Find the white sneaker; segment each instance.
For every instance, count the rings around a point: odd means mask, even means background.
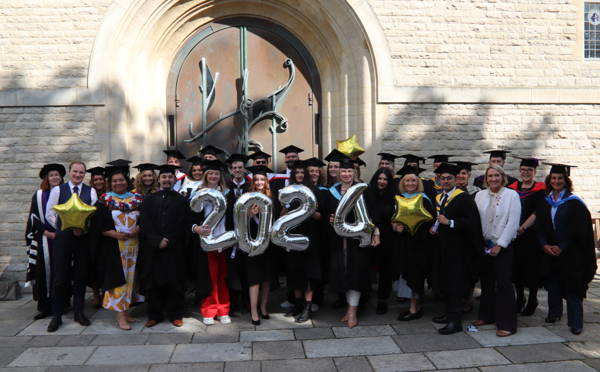
[[[229,324],[231,323],[231,319],[230,316],[227,315],[219,317],[219,321],[223,324]]]
[[[313,312],[317,312],[319,309],[319,305],[313,303],[312,305],[311,303],[311,311]]]
[[[214,318],[209,318],[203,317],[202,322],[206,325],[213,325],[215,323]]]
[[[284,309],[289,309],[295,306],[287,300],[285,301],[284,302],[280,304],[280,307]]]

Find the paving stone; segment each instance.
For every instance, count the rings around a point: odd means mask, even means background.
[[[32,323],[21,331],[18,335],[20,336],[53,335],[77,335],[82,333],[86,328],[80,325],[80,324],[73,321],[72,317],[68,317],[62,316],[62,324],[57,331],[51,334],[47,332],[47,327],[51,320],[50,318],[39,320]]]
[[[522,345],[499,347],[495,349],[514,363],[546,362],[553,361],[577,359],[583,359],[584,356],[574,351],[570,348],[560,343],[554,343],[552,344]]]
[[[34,321],[30,320],[2,320],[0,323],[0,336],[12,336],[16,335],[31,324]]]
[[[331,359],[327,358],[328,359],[306,359],[284,360],[278,360],[262,361],[262,372],[278,372],[282,371],[291,372],[332,372],[336,371],[335,365]]]
[[[252,343],[252,348],[253,350],[252,359],[255,360],[288,359],[305,358],[304,351],[300,341],[274,341],[272,342],[256,342]]]
[[[480,370],[476,368],[461,368],[459,369],[446,369],[442,371],[444,372],[480,372]],[[429,371],[424,371],[427,372],[436,372],[440,370],[427,370]]]
[[[285,317],[284,314],[278,313],[270,313],[270,319],[261,319],[261,326],[256,326],[256,330],[268,330],[281,329],[304,328],[309,328],[313,326],[312,321],[308,321],[303,323],[296,323],[293,317]]]
[[[132,329],[128,331],[119,329],[113,314],[113,317],[109,319],[94,319],[91,324],[81,333],[84,335],[126,335],[137,334],[141,332],[144,327],[144,322],[139,321],[137,322],[130,323]]]
[[[226,362],[224,372],[261,372],[261,361],[241,361],[239,362]]]
[[[0,372],[45,372],[51,370],[52,366],[51,368],[41,367],[11,367],[13,368],[5,367],[0,367]]]
[[[95,337],[89,345],[104,346],[127,345],[141,345],[145,344],[148,338],[148,335],[136,334],[102,334],[93,337]]]
[[[407,371],[420,371],[428,369],[434,369],[435,367],[422,353],[413,353],[411,354],[395,354],[387,355],[369,356],[368,359],[376,372]]]
[[[279,341],[294,340],[294,335],[293,330],[290,329],[286,330],[276,330],[254,331],[240,331],[240,342],[268,341]]]
[[[434,364],[438,369],[462,368],[470,367],[496,365],[509,364],[511,363],[498,352],[492,349],[481,348],[479,349],[473,349],[450,351],[427,352],[425,354]]]
[[[88,346],[82,346],[80,347],[58,347],[36,348],[30,348],[24,351],[19,357],[12,361],[9,365],[11,367],[41,366],[53,366],[82,365],[94,351],[96,347]]]
[[[358,337],[364,337],[387,336],[396,335],[396,334],[392,327],[388,325],[375,325],[371,326],[357,326],[353,328],[345,327],[333,327],[333,332],[337,338]]]
[[[0,348],[0,367],[2,367],[6,366],[25,351],[27,349],[24,347],[4,347]]]
[[[214,344],[185,344],[177,345],[171,359],[171,363],[184,363],[207,362],[232,361],[236,361],[251,360],[252,348],[250,343],[216,343]]]
[[[149,334],[146,343],[153,345],[167,345],[184,344],[188,344],[191,342],[193,335],[192,333],[183,333],[179,334]]]
[[[239,333],[238,329],[234,328],[219,328],[211,326],[206,329],[206,330],[194,333],[193,336],[192,343],[233,343],[239,341]]]
[[[464,333],[456,333],[451,335],[435,335],[427,334],[401,335],[393,336],[393,338],[400,347],[403,352],[409,353],[430,351],[455,350],[473,348],[481,348],[480,344]]]
[[[200,320],[193,318],[183,318],[183,323],[184,323],[182,327],[177,327],[173,326],[170,322],[164,321],[150,328],[144,327],[141,333],[192,333],[204,331],[206,327]]]
[[[583,341],[579,342],[572,342],[566,343],[569,347],[578,353],[588,358],[600,358],[600,341],[597,342],[593,341]]]
[[[518,329],[516,334],[505,337],[500,337],[496,336],[496,330],[473,332],[468,332],[468,334],[482,345],[486,347],[491,347],[513,345],[535,344],[544,343],[564,342],[566,340],[542,327],[530,327]]]
[[[85,365],[83,366],[72,366],[52,367],[45,371],[48,372],[147,372],[150,367],[149,365],[126,365],[122,366],[112,365],[95,365],[93,366]]]
[[[192,372],[192,371],[207,372],[222,372],[224,367],[224,363],[218,362],[212,362],[210,363],[205,363],[183,364],[156,364],[151,366],[150,372],[183,372],[187,371]]]
[[[0,336],[0,347],[10,347],[21,346],[25,345],[29,342],[31,341],[32,337],[30,336]]]
[[[569,341],[595,341],[600,340],[600,324],[584,324],[583,332],[579,335],[575,335],[571,333],[569,327],[565,325],[551,326],[546,327],[548,330]]]
[[[600,359],[587,359],[583,361],[586,363],[584,364],[586,364],[598,371],[600,371]]]
[[[69,335],[67,336],[63,336],[59,342],[58,341],[57,346],[85,346],[89,345],[92,340],[93,340],[95,336],[93,335]]]
[[[362,356],[358,356],[356,357],[344,357],[334,358],[334,362],[336,367],[339,372],[360,372],[373,371],[366,357]]]
[[[314,328],[294,329],[294,333],[297,340],[321,339],[333,338],[334,336],[331,328],[320,327],[318,328]]]
[[[372,355],[397,353],[401,352],[399,348],[389,336],[381,336],[379,337],[354,338],[338,339],[314,340],[303,341],[306,354],[308,358],[329,357],[358,356],[361,355]]]
[[[481,372],[590,372],[596,370],[581,361],[564,361],[560,362],[534,363],[493,367],[480,367]]]
[[[33,336],[26,346],[29,347],[43,347],[56,346],[64,336],[54,335],[51,335],[47,336]]]
[[[128,346],[123,345],[119,346],[99,346],[87,362],[86,365],[111,365],[142,364],[149,364],[168,363],[174,348],[174,345],[138,345]]]
[[[402,322],[399,324],[393,325],[393,328],[398,335],[413,334],[427,333],[429,334],[433,333],[437,333],[437,329],[430,321],[422,322],[411,321],[407,322]]]
[[[15,309],[5,309],[3,306],[0,310],[0,320],[27,320],[32,321],[34,316],[38,313],[37,309],[33,308],[29,309],[19,309],[16,312]]]

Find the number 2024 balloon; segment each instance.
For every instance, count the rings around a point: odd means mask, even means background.
[[[303,185],[291,185],[284,188],[279,191],[279,201],[283,204],[287,204],[296,199],[300,201],[300,206],[281,217],[273,224],[271,235],[271,242],[284,248],[288,251],[292,250],[301,251],[306,250],[310,243],[309,238],[303,235],[297,234],[288,234],[289,230],[299,225],[314,214],[317,206],[316,198],[313,192],[307,187]]]
[[[358,238],[360,241],[359,246],[364,247],[370,245],[371,241],[371,236],[374,230],[374,225],[369,218],[362,193],[367,187],[367,183],[357,183],[349,188],[341,199],[335,212],[333,226],[334,230],[339,236],[349,238]],[[353,209],[356,220],[352,223],[346,221],[347,216]]]
[[[269,242],[269,233],[272,223],[273,204],[270,198],[259,192],[249,192],[241,195],[236,202],[234,206],[234,224],[238,239],[238,245],[239,249],[247,253],[249,257],[260,255],[267,249]],[[251,238],[249,228],[249,219],[248,210],[252,205],[257,205],[261,212],[256,216],[258,219],[258,230],[255,238]]]
[[[225,215],[227,206],[225,197],[220,191],[208,188],[203,188],[196,191],[190,202],[190,206],[193,211],[199,213],[203,210],[207,209],[206,204],[208,203],[212,205],[212,209],[205,218],[203,225],[207,225],[211,228],[208,236],[200,236],[200,242],[202,249],[208,252],[213,251],[221,251],[226,248],[233,245],[237,242],[237,237],[235,231],[227,231],[217,236],[214,235],[214,231],[217,225]]]

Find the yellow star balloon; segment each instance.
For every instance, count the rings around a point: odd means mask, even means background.
[[[396,207],[396,211],[392,218],[392,222],[397,223],[402,223],[413,237],[421,225],[425,222],[432,220],[433,217],[425,207],[423,201],[423,194],[418,194],[417,196],[410,198],[406,198],[399,195],[395,196]]]
[[[336,149],[345,155],[353,159],[355,159],[366,151],[359,145],[357,140],[356,135],[353,135],[349,138],[341,141],[336,141]]]
[[[72,228],[76,228],[84,230],[86,229],[88,220],[94,213],[96,211],[96,207],[90,206],[81,201],[77,193],[73,193],[67,202],[54,206],[53,208],[59,216],[61,221],[61,230],[63,231]]]

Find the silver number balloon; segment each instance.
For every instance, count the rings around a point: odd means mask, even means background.
[[[218,190],[207,188],[202,188],[194,193],[189,205],[193,211],[198,213],[202,211],[206,203],[212,204],[212,210],[205,218],[202,225],[207,225],[211,228],[209,234],[205,236],[200,236],[200,244],[203,250],[208,252],[213,251],[221,251],[237,242],[237,236],[235,231],[227,231],[217,236],[214,235],[214,230],[225,214],[227,205],[224,195]]]
[[[284,248],[288,251],[293,250],[302,251],[307,249],[310,242],[308,237],[298,234],[288,234],[288,231],[312,216],[316,210],[316,198],[313,192],[307,187],[303,185],[291,185],[284,188],[279,191],[279,201],[283,204],[291,203],[293,200],[297,199],[301,202],[300,206],[281,217],[274,222],[271,233],[271,242]]]
[[[339,236],[347,238],[358,238],[360,241],[359,246],[363,247],[371,244],[371,236],[374,230],[374,226],[369,217],[362,193],[367,187],[367,183],[359,183],[350,187],[341,199],[335,212],[334,217],[333,227],[335,231]],[[346,222],[347,215],[354,209],[355,218],[355,222],[351,223]]]
[[[241,195],[236,202],[234,206],[234,222],[235,228],[238,238],[238,244],[239,248],[250,256],[256,256],[262,254],[267,248],[270,242],[269,233],[271,227],[272,221],[273,204],[270,198],[263,194],[258,192],[249,192]],[[249,219],[248,210],[253,205],[257,205],[260,209],[258,216],[259,220],[257,236],[253,239],[251,238],[249,228]]]

